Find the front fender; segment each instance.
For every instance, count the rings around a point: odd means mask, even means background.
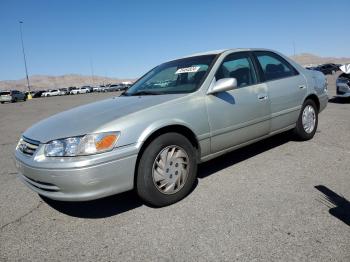
[[[197,138],[197,135],[188,123],[180,119],[166,119],[162,120],[159,120],[154,122],[147,126],[137,139],[137,143],[138,147],[141,147],[142,145],[152,134],[161,129],[170,126],[183,126],[187,128],[192,131],[195,135]]]

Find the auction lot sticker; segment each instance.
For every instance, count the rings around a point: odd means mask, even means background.
[[[200,66],[190,66],[192,67],[181,68],[176,71],[175,74],[188,73],[192,73],[197,72],[200,68]]]

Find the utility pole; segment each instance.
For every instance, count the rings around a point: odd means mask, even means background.
[[[294,58],[296,54],[296,48],[294,40],[293,42],[293,46]]]
[[[90,65],[91,75],[92,85],[94,86],[95,85],[94,72],[92,59],[90,56]]]
[[[22,31],[22,27],[23,21],[19,21],[20,30],[20,34],[22,49],[23,56],[25,69],[27,84],[28,91],[30,92],[30,86],[28,74],[26,59],[25,51],[24,46]],[[29,93],[28,97],[30,100],[31,96],[30,93]]]

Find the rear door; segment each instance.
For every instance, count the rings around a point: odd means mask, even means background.
[[[206,99],[208,114],[208,118],[211,130],[211,152],[214,153],[243,143],[268,134],[270,123],[269,124],[270,113],[267,87],[265,83],[260,83],[259,78],[255,69],[254,62],[250,52],[237,52],[228,55],[223,61],[216,73],[214,82],[220,79],[233,77],[237,79],[237,88],[229,91],[208,95]]]
[[[261,75],[268,87],[268,95],[270,100],[271,122],[271,132],[290,126],[296,123],[303,102],[307,92],[307,84],[304,76],[297,71],[291,64],[279,55],[275,53],[267,51],[255,51],[254,53],[259,69]]]

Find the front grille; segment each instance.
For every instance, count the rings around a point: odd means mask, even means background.
[[[39,146],[40,142],[26,138],[27,137],[22,137],[18,145],[18,150],[22,152],[24,154],[32,156],[35,152]]]

